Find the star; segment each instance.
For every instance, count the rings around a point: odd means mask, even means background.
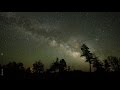
[[[5,54],[1,53],[1,57],[2,56]]]
[[[104,33],[106,31],[103,30],[102,32]]]
[[[99,39],[97,38],[94,40],[99,41]]]

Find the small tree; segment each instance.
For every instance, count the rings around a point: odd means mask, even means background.
[[[61,59],[59,62],[58,57],[55,62],[53,62],[50,68],[50,71],[56,72],[59,71],[57,72],[62,72],[66,70],[67,65],[64,59]]]
[[[95,57],[93,63],[93,67],[96,68],[95,72],[103,72],[104,71],[103,64],[97,57]]]
[[[8,64],[4,66],[4,76],[8,78],[21,79],[23,79],[24,75],[24,71],[25,71],[23,64],[23,63],[10,62],[9,64],[8,62]]]
[[[71,69],[71,67],[69,65],[67,68],[68,73]]]
[[[33,72],[39,74],[44,72],[44,67],[43,63],[39,60],[40,61],[36,61],[33,65]]]
[[[110,63],[111,67],[113,71],[118,72],[120,71],[120,59],[116,57],[112,56],[108,56],[107,59]]]
[[[104,60],[104,67],[106,72],[110,72],[110,65],[108,61],[109,60]]]
[[[57,58],[55,62],[54,61],[50,67],[49,71],[51,71],[55,72],[59,70],[59,59]]]
[[[30,67],[28,67],[25,72],[26,77],[24,78],[28,79],[31,79],[31,75],[32,73]]]
[[[67,65],[64,59],[62,59],[60,60],[59,71],[61,72],[65,71],[67,66]]]

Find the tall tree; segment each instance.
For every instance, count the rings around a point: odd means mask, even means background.
[[[85,56],[86,58],[86,62],[89,62],[90,70],[91,73],[91,65],[94,58],[93,59],[93,54],[90,52],[88,47],[84,44],[83,44],[81,48],[81,49],[83,53],[81,56]]]

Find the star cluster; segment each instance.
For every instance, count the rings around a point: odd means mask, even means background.
[[[114,55],[118,56],[120,55],[119,51],[120,51],[119,45],[120,47],[120,43],[119,41],[120,37],[119,32],[120,34],[119,28],[120,30],[120,13],[118,12],[13,12],[1,12],[0,15],[0,51],[1,55],[0,59],[4,61],[4,63],[15,60],[15,61],[19,61],[24,62],[26,66],[30,66],[31,64],[37,60],[41,59],[41,60],[44,64],[45,62],[46,68],[50,66],[48,65],[53,62],[56,58],[56,57],[63,58],[64,58],[69,65],[74,69],[81,69],[85,71],[88,70],[88,64],[84,62],[85,58],[79,56],[81,55],[80,46],[85,42],[94,54],[95,52],[98,57],[103,58],[109,55]]]

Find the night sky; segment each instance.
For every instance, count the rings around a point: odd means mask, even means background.
[[[80,57],[81,53],[80,47],[84,42],[90,48],[91,52],[95,53],[101,60],[110,55],[115,56],[120,56],[120,13],[118,12],[1,12],[0,15],[0,63],[7,63],[10,61],[23,62],[26,67],[30,66],[31,67],[34,62],[40,60],[45,64],[45,68],[49,68],[49,66],[52,62],[56,60],[57,56],[60,59],[65,59],[68,65],[70,65],[72,69],[79,69],[84,71],[88,71],[89,69],[89,63],[86,63],[84,57]]]

